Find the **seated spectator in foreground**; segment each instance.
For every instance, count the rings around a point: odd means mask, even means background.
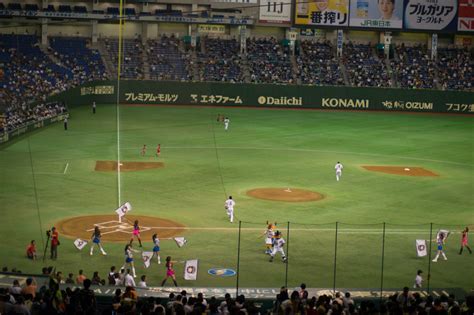
[[[14,295],[20,295],[22,290],[22,289],[20,285],[18,280],[16,279],[15,279],[11,288],[10,289],[10,293]]]
[[[37,286],[36,281],[32,278],[27,278],[26,282],[26,286],[22,289],[21,294],[25,296],[29,294],[34,298],[36,295]]]
[[[83,270],[79,270],[79,273],[77,277],[76,278],[76,284],[80,285],[84,283],[83,282],[88,278],[83,274]]]
[[[29,259],[36,260],[37,258],[36,249],[36,245],[35,240],[32,240],[28,246],[26,252],[26,254]]]

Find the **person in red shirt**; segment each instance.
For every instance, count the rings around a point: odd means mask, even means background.
[[[36,255],[36,245],[35,240],[32,240],[28,246],[26,250],[26,253],[28,258],[34,260],[36,260],[37,256]]]
[[[156,156],[159,157],[161,152],[161,144],[158,144],[156,151]]]
[[[56,260],[57,258],[57,248],[59,244],[60,246],[59,238],[59,234],[54,226],[53,228],[52,226],[51,233],[51,259]]]

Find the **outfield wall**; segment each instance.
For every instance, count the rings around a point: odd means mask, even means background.
[[[467,92],[376,88],[368,88],[292,85],[211,83],[197,82],[170,82],[125,80],[120,82],[120,87],[119,91],[121,104],[174,105],[235,106],[247,106],[273,108],[303,108],[368,111],[372,110],[393,111],[450,113],[465,114],[474,114],[474,93]],[[116,81],[91,82],[53,97],[54,100],[64,100],[69,105],[78,105],[91,104],[94,100],[99,103],[116,103]]]

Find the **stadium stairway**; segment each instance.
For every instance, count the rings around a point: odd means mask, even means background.
[[[96,48],[97,48],[101,56],[102,60],[104,64],[109,77],[114,79],[117,75],[117,69],[114,67],[106,48],[105,47],[104,41],[99,41]]]

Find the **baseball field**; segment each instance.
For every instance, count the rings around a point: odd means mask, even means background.
[[[134,241],[135,250],[152,250],[151,235],[156,232],[161,239],[162,265],[154,260],[148,269],[144,268],[139,252],[134,255],[138,275],[147,274],[149,285],[158,286],[165,275],[164,258],[169,255],[174,260],[178,284],[182,286],[235,287],[237,276],[224,277],[207,274],[210,268],[239,269],[239,287],[278,287],[285,284],[296,286],[305,281],[309,288],[398,288],[412,285],[417,269],[424,271],[425,284],[431,269],[430,284],[432,288],[472,288],[474,276],[474,256],[466,251],[459,255],[461,231],[466,225],[474,230],[474,126],[472,117],[447,115],[252,109],[145,106],[118,106],[99,104],[94,115],[89,105],[70,109],[69,129],[65,131],[61,122],[31,133],[0,147],[1,265],[19,269],[23,272],[40,273],[42,266],[54,266],[65,274],[83,269],[89,277],[96,270],[104,279],[111,265],[119,267],[124,263],[123,250],[131,235],[131,222],[138,219],[142,229],[143,249]],[[274,222],[286,241],[287,264],[283,263],[278,253],[273,263],[266,254],[263,235],[267,221]],[[430,263],[430,257],[417,257],[415,240],[426,240],[433,259],[436,249],[434,239],[439,228],[451,231],[444,248],[448,259]],[[97,250],[90,256],[88,247],[80,251],[72,244],[76,238],[89,239],[95,224],[101,227],[106,257]],[[59,229],[61,243],[57,260],[43,259],[47,230],[54,226]],[[184,281],[182,261],[199,259],[197,281]],[[38,243],[39,261],[27,260],[24,249],[33,238]],[[230,194],[235,201],[235,222],[230,224],[223,203]],[[114,211],[122,203],[129,201],[133,208],[119,224]],[[334,166],[339,161],[344,165],[341,181],[336,181]],[[219,113],[230,118],[229,131],[217,119]],[[172,237],[184,236],[188,243],[179,249]],[[161,144],[161,155],[156,157],[157,144]],[[148,147],[144,156],[140,154],[144,143]],[[118,175],[117,161],[122,164]]]

